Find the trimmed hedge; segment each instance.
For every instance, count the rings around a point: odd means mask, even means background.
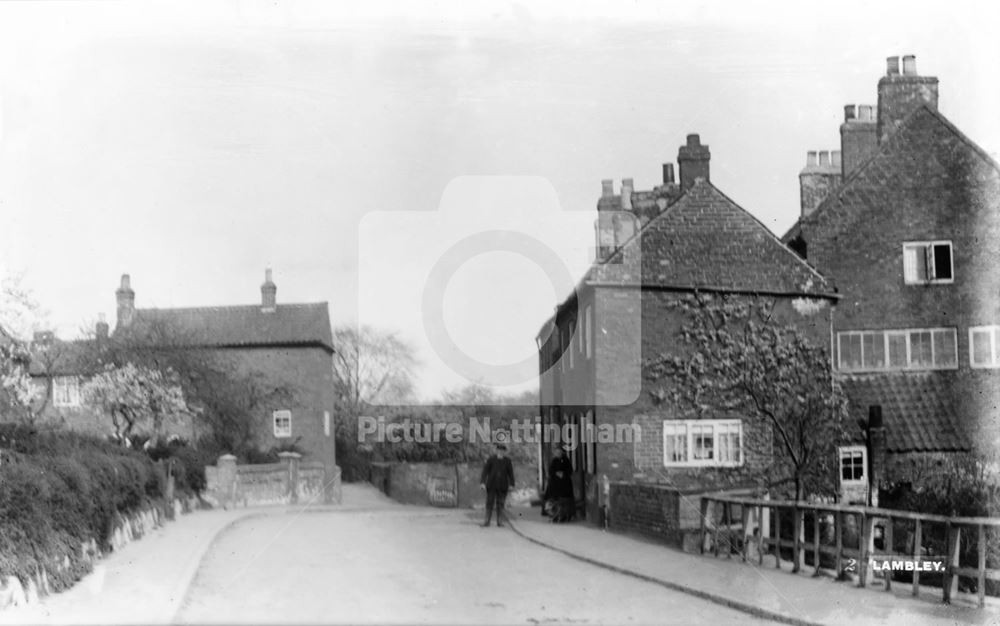
[[[48,572],[52,586],[57,590],[70,586],[89,570],[89,562],[81,558],[80,545],[95,538],[102,550],[106,550],[116,516],[134,512],[151,499],[162,496],[154,462],[144,453],[123,448],[93,437],[70,432],[38,432],[23,430],[15,432],[8,427],[0,436],[0,546],[0,575],[17,575],[24,583],[43,568]],[[71,558],[69,570],[60,567],[67,555]]]

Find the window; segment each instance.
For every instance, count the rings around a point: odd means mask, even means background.
[[[278,410],[273,412],[273,431],[275,437],[290,437],[292,433],[291,420],[291,414],[289,410]]]
[[[982,326],[970,328],[970,365],[975,368],[993,368],[1000,367],[1000,326]]]
[[[951,243],[947,241],[937,241],[933,242],[909,242],[903,244],[904,282],[908,284],[949,283],[953,282],[953,265]]]
[[[866,482],[865,470],[866,466],[866,452],[864,446],[848,446],[839,448],[840,454],[840,474],[842,483],[862,483]]]
[[[61,407],[75,407],[80,406],[80,396],[78,379],[73,376],[61,376],[53,379],[53,405]]]
[[[740,420],[667,420],[663,422],[664,438],[664,466],[739,466],[742,462],[742,425]]]
[[[876,371],[898,369],[957,369],[957,352],[956,329],[951,328],[874,331],[850,331],[838,333],[838,368],[842,371]]]

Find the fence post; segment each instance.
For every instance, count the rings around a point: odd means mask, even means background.
[[[742,517],[742,533],[743,537],[742,546],[742,561],[746,563],[748,555],[749,537],[748,533],[751,508],[745,505],[741,505]]]
[[[813,575],[817,578],[820,574],[820,514],[818,509],[814,509],[813,514],[813,520],[814,524],[813,533],[814,548],[813,553],[815,570]]]
[[[835,540],[836,544],[835,559],[835,566],[836,576],[838,580],[842,579],[844,574],[842,565],[843,555],[843,512],[839,510],[835,512],[834,520],[835,528]]]
[[[715,505],[719,503],[713,503],[712,517],[714,534],[714,541],[713,552],[715,557],[718,557],[719,553],[719,527],[722,521],[721,519],[716,522]],[[727,503],[722,502],[722,513],[725,514]]]
[[[869,517],[865,512],[860,513],[861,531],[859,538],[859,581],[858,586],[863,588],[867,586],[870,551],[870,547],[872,539],[872,532],[874,519]]]
[[[701,554],[705,553],[708,540],[707,525],[707,519],[709,504],[709,498],[703,496],[700,501],[700,514],[701,533],[702,537],[700,549]]]
[[[894,519],[890,516],[887,521],[883,538],[884,538],[884,553],[891,558],[894,554],[893,543],[894,535],[893,533]],[[887,592],[891,590],[891,581],[893,574],[893,569],[883,570],[884,582],[884,588]]]
[[[763,560],[764,524],[764,506],[757,506],[757,531],[758,565],[763,565]]]
[[[978,567],[978,580],[977,584],[978,600],[978,605],[981,609],[985,607],[985,595],[986,577],[985,573],[986,567],[986,549],[985,528],[985,524],[979,524],[977,529]]]
[[[961,529],[953,526],[949,520],[946,524],[947,550],[947,560],[945,566],[945,573],[943,579],[942,587],[943,603],[950,604],[953,594],[957,593],[957,588],[958,578],[954,571],[958,564]]]
[[[914,542],[913,551],[913,559],[918,562],[922,555],[922,526],[920,518],[917,518],[915,522]],[[912,592],[913,596],[919,596],[919,579],[920,573],[919,569],[915,569],[913,573]]]
[[[804,534],[804,510],[800,508],[796,505],[793,509],[793,551],[792,555],[793,563],[792,572],[796,573],[800,571],[804,560],[804,553],[801,539]]]
[[[775,529],[774,540],[776,563],[776,569],[780,569],[781,551],[781,536],[780,513],[780,507],[775,506],[774,511]]]

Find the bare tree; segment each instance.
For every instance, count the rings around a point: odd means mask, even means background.
[[[364,405],[390,404],[404,402],[412,396],[414,372],[417,361],[412,348],[394,333],[381,331],[365,325],[360,328],[342,326],[334,330],[334,381],[343,409],[356,416]]]
[[[766,455],[774,448],[773,464],[766,468],[766,480],[771,486],[792,483],[797,500],[811,493],[832,493],[836,483],[836,444],[845,440],[846,400],[832,374],[827,350],[814,345],[795,327],[781,325],[773,319],[774,300],[757,297],[738,297],[698,295],[681,300],[674,305],[686,316],[674,351],[647,360],[647,376],[666,385],[651,391],[656,401],[671,403],[680,410],[700,416],[721,411],[745,415],[761,432],[771,434],[756,441],[759,453]]]

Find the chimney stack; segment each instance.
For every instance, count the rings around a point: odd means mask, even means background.
[[[102,313],[98,315],[98,320],[95,326],[95,337],[100,342],[107,340],[109,336],[109,326],[105,319],[105,315]]]
[[[710,178],[709,173],[710,155],[709,146],[700,144],[700,138],[698,134],[689,134],[685,146],[680,147],[677,159],[680,172],[680,184],[682,193],[690,189],[698,178],[702,178],[709,182]]]
[[[628,211],[632,210],[633,178],[622,178],[621,199],[621,209],[624,211]]]
[[[268,267],[265,271],[265,282],[261,285],[262,303],[262,312],[267,313],[273,313],[276,309],[276,286],[272,279],[272,270]]]
[[[899,73],[899,57],[888,57],[887,74],[878,81],[877,139],[879,143],[885,141],[902,123],[912,112],[925,105],[936,111],[938,104],[938,78],[917,75],[915,55],[905,55],[903,59],[903,72]]]
[[[874,117],[872,105],[852,105],[845,105],[845,113],[844,122],[840,125],[841,145],[841,176],[845,179],[874,151],[877,146],[876,121]]]
[[[117,307],[117,318],[116,327],[121,328],[129,326],[133,321],[135,310],[134,304],[135,300],[135,294],[130,285],[130,276],[127,274],[122,274],[120,286],[116,291]]]
[[[675,180],[674,175],[674,167],[672,163],[664,163],[662,167],[663,171],[663,184],[666,185],[674,184]]]
[[[831,191],[841,183],[841,151],[808,151],[806,165],[799,174],[800,184],[800,202],[801,216],[805,217],[812,213]]]

